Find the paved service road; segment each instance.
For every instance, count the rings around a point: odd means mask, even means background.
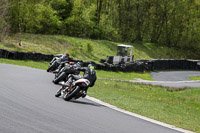
[[[161,71],[157,72],[153,72],[151,73],[150,74],[154,80],[159,81],[192,81],[188,78],[191,77],[196,76],[200,76],[200,71]]]
[[[75,101],[67,102],[60,98],[55,98],[54,96],[55,92],[59,89],[59,86],[54,85],[51,81],[53,79],[53,75],[45,71],[32,68],[17,66],[12,65],[0,64],[0,129],[0,133],[148,133],[174,133],[179,132],[159,125],[157,125],[152,123],[129,115],[113,110],[107,107],[97,103],[91,101],[86,99],[80,99]]]
[[[151,83],[154,85],[159,85],[173,87],[200,87],[200,81],[193,81],[189,79],[189,77],[198,76],[200,76],[200,71],[162,71],[158,72],[154,72],[150,73],[151,77],[156,81]]]

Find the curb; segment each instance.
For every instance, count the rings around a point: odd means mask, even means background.
[[[123,113],[137,118],[153,123],[167,128],[181,132],[186,133],[195,133],[192,131],[187,130],[180,128],[179,128],[175,126],[161,122],[153,119],[142,116],[135,113],[130,112],[119,108],[110,104],[104,102],[100,100],[93,97],[87,96],[86,95],[86,99],[90,100],[97,103],[105,106],[112,109]]]

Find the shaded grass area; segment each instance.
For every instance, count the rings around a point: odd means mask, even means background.
[[[97,98],[103,101],[111,104],[123,109],[145,116],[154,119],[186,129],[192,130],[196,132],[200,132],[200,88],[192,89],[187,89],[180,91],[176,90],[176,89],[157,86],[145,85],[129,83],[125,82],[113,81],[102,80],[98,80],[93,88],[90,88],[88,94],[93,97]]]
[[[194,88],[190,89],[186,88],[170,88],[157,86],[137,84],[130,83],[126,82],[114,81],[98,79],[94,87],[90,88],[88,91],[88,95],[99,99],[103,101],[129,111],[160,121],[183,128],[195,131],[196,132],[200,132],[200,88]],[[148,74],[149,73],[133,73],[113,72],[109,72],[97,70],[97,77],[106,78],[122,79],[126,80],[134,77],[143,79],[148,80],[152,80]],[[50,62],[21,61],[4,59],[0,58],[0,63],[4,63],[25,66],[46,70]]]

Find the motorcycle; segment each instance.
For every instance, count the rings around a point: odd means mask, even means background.
[[[68,55],[57,55],[57,57],[54,57],[50,63],[50,65],[47,70],[47,72],[51,72],[55,70],[59,67],[60,64],[69,62],[69,60]]]
[[[47,72],[51,72],[57,69],[58,67],[61,63],[61,58],[58,57],[54,57],[50,63],[50,65],[47,70]]]
[[[73,79],[73,82],[71,86],[66,86],[65,84],[63,85],[62,86],[57,92],[55,95],[55,97],[57,97],[62,96],[64,100],[68,101],[72,99],[73,98],[77,99],[84,96],[84,91],[89,87],[90,81],[86,79],[82,79],[82,78],[77,80]]]
[[[61,70],[56,73],[55,74],[55,80],[54,78],[53,83],[57,84],[61,81],[62,81],[66,82],[67,80],[67,78],[69,74],[73,74],[77,75],[81,72],[77,71],[76,72],[76,68],[82,67],[81,66],[81,64],[79,62],[74,64],[70,62],[71,63],[65,63],[65,64],[61,69]]]

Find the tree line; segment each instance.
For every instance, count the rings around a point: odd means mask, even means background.
[[[181,49],[186,49],[192,51],[200,50],[200,0],[0,0],[0,32],[3,33],[10,31],[12,33],[20,32],[42,34],[59,34],[80,37],[85,37],[95,39],[102,39],[125,42],[149,42]]]

